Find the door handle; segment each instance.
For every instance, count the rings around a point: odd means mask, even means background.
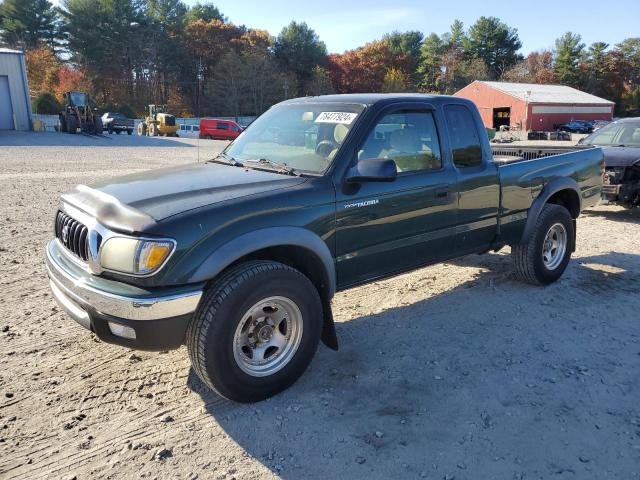
[[[435,190],[435,197],[440,199],[445,198],[446,198],[449,196],[450,190],[449,188],[440,188]]]

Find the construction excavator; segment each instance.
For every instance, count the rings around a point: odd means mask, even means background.
[[[137,134],[141,136],[178,136],[177,133],[179,126],[176,122],[175,116],[168,113],[166,105],[148,105],[148,113],[141,123],[138,124],[137,130]]]
[[[100,135],[103,133],[103,124],[101,118],[91,107],[88,93],[71,91],[63,94],[64,108],[59,114],[60,131],[72,134],[76,134],[79,129],[82,133]]]

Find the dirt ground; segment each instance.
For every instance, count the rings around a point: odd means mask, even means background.
[[[0,134],[0,309],[0,479],[64,478],[227,479],[425,478],[430,479],[640,479],[640,213],[606,205],[587,212],[578,220],[578,249],[562,280],[544,289],[525,285],[515,279],[508,252],[468,257],[337,294],[333,304],[341,348],[337,353],[321,347],[310,368],[296,385],[273,399],[253,405],[233,404],[206,390],[191,371],[185,349],[160,353],[136,352],[100,342],[59,310],[49,292],[42,251],[50,237],[59,195],[77,183],[87,183],[138,170],[198,160],[197,140],[143,139],[113,136],[108,140],[50,134]],[[223,142],[201,142],[200,160],[223,147]]]

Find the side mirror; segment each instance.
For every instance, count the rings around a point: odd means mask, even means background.
[[[395,180],[397,176],[397,169],[395,161],[391,159],[381,158],[372,158],[370,159],[360,160],[357,164],[348,171],[346,178],[346,182],[350,183],[373,182],[390,182]]]

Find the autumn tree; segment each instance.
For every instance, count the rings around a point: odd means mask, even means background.
[[[384,36],[382,40],[387,43],[387,45],[392,54],[398,57],[405,66],[403,73],[407,76],[411,84],[418,82],[419,75],[417,70],[421,57],[421,49],[424,37],[422,33],[418,31],[413,31],[401,32],[395,31]]]
[[[386,73],[383,80],[382,89],[381,87],[382,92],[397,93],[408,92],[410,89],[411,82],[406,72],[397,68],[391,68]]]
[[[274,42],[274,54],[282,69],[293,74],[296,80],[296,91],[298,96],[304,95],[309,81],[312,77],[313,69],[318,65],[322,66],[326,63],[327,55],[326,45],[319,38],[315,31],[310,28],[305,22],[299,23],[293,21],[282,30]]]
[[[38,49],[27,51],[25,56],[28,81],[31,96],[34,96],[41,92],[54,92],[59,82],[59,74],[62,64],[50,47],[42,47]]]
[[[92,83],[83,70],[70,67],[65,65],[61,67],[58,73],[58,83],[54,92],[57,100],[61,102],[63,99],[63,93],[70,91],[76,91],[91,92],[93,91],[93,87]]]
[[[549,51],[536,51],[529,54],[526,59],[519,62],[504,73],[501,79],[505,81],[524,83],[531,83],[546,84],[553,83],[554,79],[553,68],[553,54]]]

